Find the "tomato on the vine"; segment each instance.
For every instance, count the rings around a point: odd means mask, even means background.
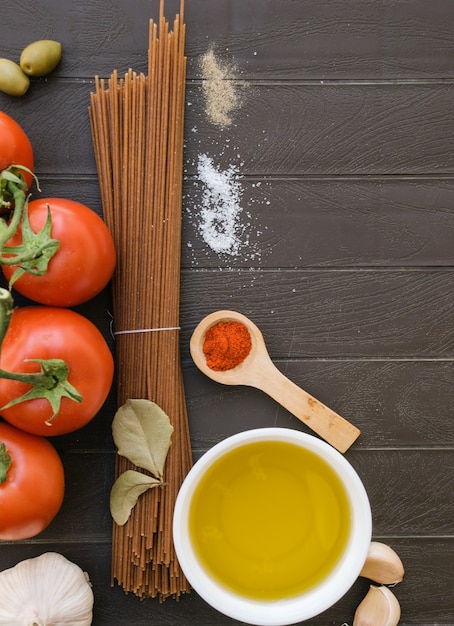
[[[112,277],[116,262],[116,253],[112,236],[107,226],[100,216],[87,206],[72,200],[61,198],[44,198],[31,201],[28,205],[28,219],[32,230],[36,233],[42,229],[50,211],[52,223],[51,228],[51,238],[60,242],[60,247],[50,260],[43,276],[25,272],[13,284],[14,289],[31,300],[43,304],[62,307],[73,306],[86,302],[102,291]],[[22,242],[22,235],[20,227],[3,248],[5,256],[10,246],[19,246]],[[18,266],[2,265],[3,274],[9,280]]]
[[[20,125],[13,119],[5,113],[0,111],[0,135],[1,139],[0,148],[0,172],[8,168],[12,165],[18,165],[23,166],[32,171],[34,170],[34,156],[32,146],[28,137]],[[32,176],[27,172],[22,172],[28,188],[32,181]]]
[[[19,540],[31,538],[44,530],[56,516],[63,502],[65,481],[63,465],[57,452],[51,443],[45,438],[27,433],[0,421],[0,540]]]
[[[24,400],[6,408],[2,408],[27,393],[32,386],[23,382],[0,377],[0,414],[11,424],[25,431],[38,435],[51,436],[65,434],[79,429],[93,419],[105,401],[112,386],[114,367],[112,352],[99,329],[87,318],[70,309],[35,305],[16,308],[13,313],[1,348],[0,359],[0,369],[10,372],[40,372],[40,364],[35,360],[62,359],[69,368],[68,381],[82,397],[80,403],[63,395],[58,413],[54,418],[50,401],[42,396]]]

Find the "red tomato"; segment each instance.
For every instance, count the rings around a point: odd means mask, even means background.
[[[33,301],[52,306],[73,306],[83,303],[97,295],[108,283],[114,272],[116,257],[114,242],[107,225],[93,210],[78,202],[60,198],[45,198],[29,202],[28,208],[29,220],[33,231],[38,232],[44,225],[47,217],[48,205],[51,211],[52,223],[51,237],[60,241],[60,247],[50,261],[46,272],[42,277],[25,272],[14,284],[14,288],[20,293]],[[6,245],[18,245],[23,241],[19,230]],[[5,277],[9,280],[16,267],[12,266],[1,266]]]
[[[5,113],[0,111],[0,135],[1,139],[0,148],[0,172],[12,165],[21,165],[26,167],[32,171],[34,170],[34,157],[31,144],[26,134],[18,123]],[[32,175],[23,173],[28,188],[32,181]]]
[[[11,318],[10,324],[2,345],[0,356],[0,368],[10,372],[35,372],[40,370],[39,364],[26,359],[62,359],[69,367],[68,380],[84,399],[80,403],[66,397],[61,398],[60,411],[50,424],[45,424],[52,416],[53,412],[48,400],[44,398],[36,398],[24,401],[5,409],[0,409],[0,414],[13,425],[23,430],[34,434],[48,436],[60,435],[77,430],[89,422],[97,413],[106,399],[112,384],[114,368],[112,353],[98,328],[88,319],[70,309],[41,306],[31,306],[16,309]],[[20,382],[0,378],[0,407],[21,396],[30,389],[30,385]]]
[[[0,482],[0,540],[20,540],[32,537],[43,531],[55,517],[61,506],[64,495],[64,470],[59,456],[55,449],[47,439],[26,433],[0,421],[0,447],[4,444],[3,454],[6,452],[11,459],[4,482]]]

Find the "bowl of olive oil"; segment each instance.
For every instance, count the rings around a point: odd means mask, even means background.
[[[262,626],[284,626],[312,618],[335,604],[352,587],[364,564],[371,539],[371,509],[366,491],[357,473],[345,457],[328,444],[314,436],[286,428],[259,428],[238,433],[216,444],[195,463],[182,484],[174,509],[173,536],[177,556],[183,571],[194,590],[212,606],[223,614],[246,623]]]

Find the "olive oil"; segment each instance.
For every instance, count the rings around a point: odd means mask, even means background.
[[[275,600],[289,598],[309,590],[315,586],[330,573],[339,561],[346,545],[351,523],[350,503],[343,485],[331,467],[316,454],[292,443],[281,441],[259,441],[241,446],[229,452],[211,466],[195,490],[189,514],[190,535],[197,555],[207,572],[222,585],[244,597],[256,600]]]

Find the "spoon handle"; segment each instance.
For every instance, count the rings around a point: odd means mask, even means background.
[[[261,368],[260,376],[254,381],[254,386],[261,389],[279,403],[340,452],[345,452],[360,435],[360,430],[298,386],[281,373],[270,360],[265,367]]]

